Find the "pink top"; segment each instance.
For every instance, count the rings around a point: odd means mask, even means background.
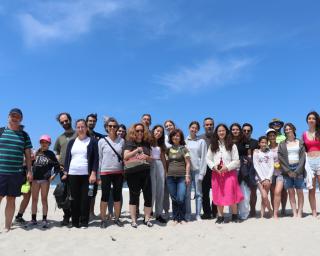
[[[304,132],[303,135],[303,140],[306,147],[307,152],[318,151],[320,151],[320,140],[314,139],[315,140],[310,140],[307,135],[307,132]]]

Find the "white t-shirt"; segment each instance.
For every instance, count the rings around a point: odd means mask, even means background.
[[[71,150],[71,160],[69,170],[69,174],[72,175],[88,175],[88,166],[87,151],[87,147],[90,141],[90,137],[88,137],[82,140],[78,138],[76,138]]]
[[[161,150],[159,146],[155,147],[151,147],[151,154],[153,159],[160,160],[161,158],[160,159],[161,154]]]

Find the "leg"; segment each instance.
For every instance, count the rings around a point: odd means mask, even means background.
[[[167,182],[166,182],[169,194],[170,194],[172,202],[172,213],[173,219],[174,221],[178,221],[178,212],[177,195],[177,178],[169,176],[168,178],[167,176]]]
[[[296,189],[297,194],[298,198],[298,217],[300,217],[300,219],[303,215],[303,210],[304,198],[303,189]]]
[[[270,192],[271,202],[272,208],[274,211],[274,206],[275,190],[276,182],[275,182],[277,177],[275,176],[273,176],[273,181],[270,188]]]
[[[202,180],[199,180],[199,171],[196,171],[195,174],[195,193],[196,211],[196,217],[198,221],[200,218],[201,209],[202,205]]]
[[[138,204],[140,193],[139,181],[137,177],[137,173],[132,173],[134,174],[127,174],[127,182],[129,189],[129,206],[130,214],[132,222],[132,225],[136,225],[136,209],[137,209],[136,205]]]
[[[42,205],[43,209],[43,216],[47,216],[48,210],[48,195],[50,183],[49,182],[45,182],[45,183],[40,184],[41,196]]]
[[[313,189],[310,189],[309,192],[309,201],[312,212],[312,214],[315,218],[317,216],[316,205],[316,199],[315,195],[316,189],[316,177],[314,177],[312,181],[313,185]]]
[[[279,180],[277,180],[274,189],[274,206],[273,208],[274,212],[273,216],[276,220],[278,217],[278,212],[280,205],[281,197],[283,189],[283,181]]]
[[[113,185],[113,191],[114,205],[115,219],[118,220],[119,220],[121,212],[121,204],[122,192],[123,180],[123,176],[120,174],[117,174],[113,175],[113,181],[112,179]]]
[[[156,197],[157,183],[157,175],[156,175],[158,170],[157,169],[157,165],[156,161],[158,160],[153,160],[151,164],[150,173],[151,180],[152,194],[152,209],[154,208],[155,204]]]
[[[180,222],[184,220],[186,212],[185,207],[185,203],[186,191],[187,187],[185,182],[185,178],[183,177],[179,177],[177,181],[177,197],[176,197],[178,209],[178,222]]]
[[[256,192],[257,188],[256,186],[252,186],[254,187],[250,187],[250,215],[251,217],[255,217],[256,215],[256,208],[255,208],[256,206],[257,196]]]
[[[5,210],[5,227],[6,231],[9,231],[11,229],[12,221],[14,215],[15,209],[15,201],[16,197],[11,196],[7,196],[7,202]]]
[[[20,204],[19,210],[18,212],[18,216],[17,214],[16,219],[20,217],[21,219],[29,203],[31,196],[31,189],[28,193],[24,193],[23,196],[23,198]]]
[[[294,188],[290,188],[288,189],[289,197],[289,198],[293,214],[294,217],[297,217],[297,210],[296,205],[295,192]]]
[[[208,167],[207,170],[202,182],[202,203],[203,213],[204,213],[202,217],[204,219],[211,218],[212,214],[213,213],[210,205],[211,203],[210,197],[211,181],[211,172],[212,172]]]
[[[37,213],[37,207],[39,194],[40,188],[40,184],[38,184],[35,180],[32,184],[31,190],[32,196],[32,202],[31,209],[32,215],[36,215]]]
[[[281,213],[284,217],[286,213],[286,206],[288,194],[287,191],[284,187],[284,185],[281,193],[281,204],[282,208]]]
[[[88,195],[89,185],[89,176],[87,175],[81,175],[80,180],[81,178],[80,191],[80,223],[82,227],[87,227],[89,222],[90,208],[90,203],[92,198],[94,198],[94,195],[91,199]]]
[[[146,171],[141,178],[142,185],[141,187],[143,192],[144,202],[144,208],[145,220],[146,222],[150,220],[152,207],[152,189],[150,173],[149,171]]]
[[[165,179],[165,173],[162,162],[161,161],[157,161],[157,176],[156,182],[155,209],[155,214],[156,218],[159,217],[161,217],[163,210],[164,191]]]
[[[108,204],[107,202],[110,197],[111,184],[110,175],[102,175],[101,178],[101,193],[100,212],[100,216],[102,221],[105,221],[106,219],[106,211]]]
[[[80,223],[80,214],[81,194],[81,184],[80,179],[78,175],[69,175],[68,177],[70,186],[70,190],[72,199],[71,204],[71,211],[72,225],[75,227],[79,227]]]
[[[184,218],[186,221],[190,221],[191,217],[191,193],[192,187],[194,184],[194,173],[195,172],[191,171],[191,177],[190,175],[191,181],[189,185],[186,185],[186,196],[184,202],[185,200],[185,209],[186,213],[184,217]]]

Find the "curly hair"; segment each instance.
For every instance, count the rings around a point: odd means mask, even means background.
[[[171,145],[175,145],[174,144],[172,140],[173,137],[177,134],[181,135],[180,136],[180,145],[186,146],[184,145],[186,145],[183,132],[181,129],[174,129],[169,135],[169,142]]]
[[[149,144],[150,144],[150,135],[148,129],[143,125],[145,124],[139,123],[134,123],[129,129],[127,136],[127,141],[135,142],[136,141],[136,137],[137,133],[136,132],[136,128],[137,126],[141,126],[143,129],[143,137],[142,142]]]
[[[226,125],[224,124],[220,124],[218,125],[217,125],[211,138],[211,142],[210,147],[211,145],[211,150],[212,152],[216,152],[219,151],[219,143],[218,130],[220,127],[224,127],[226,131],[226,136],[224,140],[225,147],[227,151],[231,151],[234,143],[233,144],[232,138],[230,132],[230,131]]]

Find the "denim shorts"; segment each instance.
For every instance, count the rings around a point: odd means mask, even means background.
[[[283,182],[284,181],[284,177],[280,174],[281,175],[273,175],[272,178],[272,184],[276,184],[278,182]]]
[[[320,157],[308,157],[308,162],[311,169],[313,171],[315,175],[320,175]]]
[[[286,176],[284,178],[284,185],[285,189],[293,189],[291,188],[299,189],[303,189],[305,187],[304,180],[303,176],[301,176],[293,178]]]

